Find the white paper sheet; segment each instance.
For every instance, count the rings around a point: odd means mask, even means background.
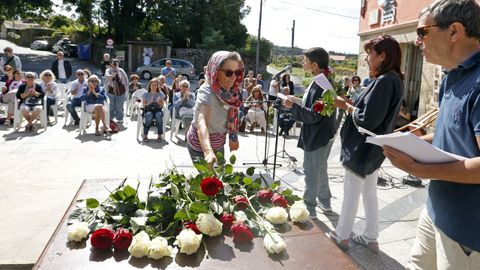
[[[283,100],[286,100],[288,97],[285,95],[281,93],[277,93],[277,97]],[[302,103],[301,99],[300,99],[296,97],[295,98],[295,103],[299,104],[300,105],[302,104],[301,101]]]
[[[366,142],[381,146],[387,145],[404,153],[410,156],[417,161],[423,163],[447,163],[466,159],[465,157],[459,156],[442,150],[438,148],[418,137],[408,132],[403,133],[399,132],[383,135],[377,135],[360,127],[357,129],[362,133],[368,134],[370,136],[366,138]]]
[[[334,89],[332,85],[330,83],[326,77],[322,72],[314,77],[314,81],[317,82],[315,83],[325,90],[332,90]]]

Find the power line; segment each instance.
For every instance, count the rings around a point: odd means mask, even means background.
[[[280,0],[278,1],[291,6],[302,8],[309,10],[326,14],[334,16],[337,16],[352,19],[359,20],[359,17],[352,16],[341,14],[323,10],[318,9],[306,6],[304,6]]]

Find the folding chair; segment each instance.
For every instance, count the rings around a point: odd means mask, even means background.
[[[137,102],[138,99],[142,100],[143,98],[143,94],[148,91],[147,90],[142,88],[143,89],[139,89],[134,92],[128,102],[128,109],[127,111],[129,116],[133,118],[134,113],[136,116],[140,112],[141,102]]]
[[[415,120],[406,125],[395,130],[393,131],[398,132],[402,132],[407,131],[415,135],[420,136],[425,135],[426,133],[426,126],[435,121],[438,115],[439,109],[437,108],[433,108]]]

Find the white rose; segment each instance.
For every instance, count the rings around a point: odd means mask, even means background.
[[[68,241],[74,241],[78,242],[83,240],[81,239],[87,238],[90,231],[88,227],[88,223],[86,222],[77,222],[79,223],[74,223],[70,225],[67,227],[68,231],[68,233],[67,237]]]
[[[293,222],[305,222],[309,217],[309,213],[307,210],[306,206],[303,201],[297,201],[291,206],[290,211],[290,218],[291,218]]]
[[[288,218],[288,214],[286,210],[282,207],[271,207],[267,212],[266,216],[265,216],[267,220],[271,222],[273,224],[283,224],[287,222]]]
[[[132,242],[128,249],[129,253],[134,257],[137,258],[141,258],[149,255],[150,239],[149,235],[146,232],[142,231],[141,232],[134,236],[132,240]]]
[[[168,245],[168,243],[166,239],[162,237],[157,237],[150,241],[149,249],[149,253],[148,257],[157,260],[162,258],[163,257],[167,256],[171,256],[172,252],[172,247]]]
[[[222,223],[210,213],[208,214],[203,214],[203,213],[198,215],[198,217],[196,221],[197,228],[204,234],[208,235],[209,236],[217,236],[221,234],[222,232]]]
[[[201,244],[203,235],[201,234],[196,234],[193,230],[189,229],[185,229],[180,232],[180,233],[176,238],[176,240],[174,244],[180,247],[180,253],[184,253],[189,255],[194,253],[197,252],[197,251]]]
[[[269,234],[267,233],[264,238],[263,244],[264,243],[265,248],[269,254],[280,253],[286,249],[286,244],[280,234],[276,233],[271,233]]]

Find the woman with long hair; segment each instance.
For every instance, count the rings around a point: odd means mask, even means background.
[[[51,106],[55,104],[56,102],[58,92],[57,88],[57,84],[55,81],[55,76],[51,70],[45,70],[39,76],[41,80],[40,84],[42,88],[42,89],[47,96],[47,118],[47,119],[49,123],[49,118],[48,116],[53,116],[53,112],[51,108]]]
[[[253,86],[253,88],[249,97],[247,97],[245,105],[248,108],[247,115],[248,122],[250,123],[250,132],[253,132],[254,128],[254,123],[258,123],[261,128],[262,133],[266,133],[266,118],[265,107],[263,101],[263,96],[260,85]]]
[[[148,133],[154,118],[156,122],[157,132],[157,141],[161,141],[163,132],[163,113],[162,109],[165,103],[165,96],[163,92],[159,90],[159,85],[158,78],[153,78],[149,83],[147,87],[147,92],[144,93],[143,98],[144,118],[143,142],[148,142]]]
[[[382,147],[365,142],[367,135],[359,132],[358,126],[378,134],[387,134],[393,131],[403,95],[403,75],[400,70],[401,62],[401,51],[398,42],[390,36],[382,35],[377,38],[370,40],[364,45],[364,49],[367,54],[366,60],[368,64],[370,76],[374,79],[361,93],[353,103],[349,100],[341,97],[336,97],[335,106],[346,111],[348,115],[342,128],[341,133],[342,148],[341,153],[341,161],[345,169],[344,192],[342,208],[339,220],[335,230],[329,233],[330,238],[340,246],[348,246],[349,241],[358,208],[360,194],[362,194],[366,223],[366,227],[363,234],[351,236],[353,241],[366,246],[375,252],[378,252],[378,202],[376,189],[379,169],[385,158]]]

